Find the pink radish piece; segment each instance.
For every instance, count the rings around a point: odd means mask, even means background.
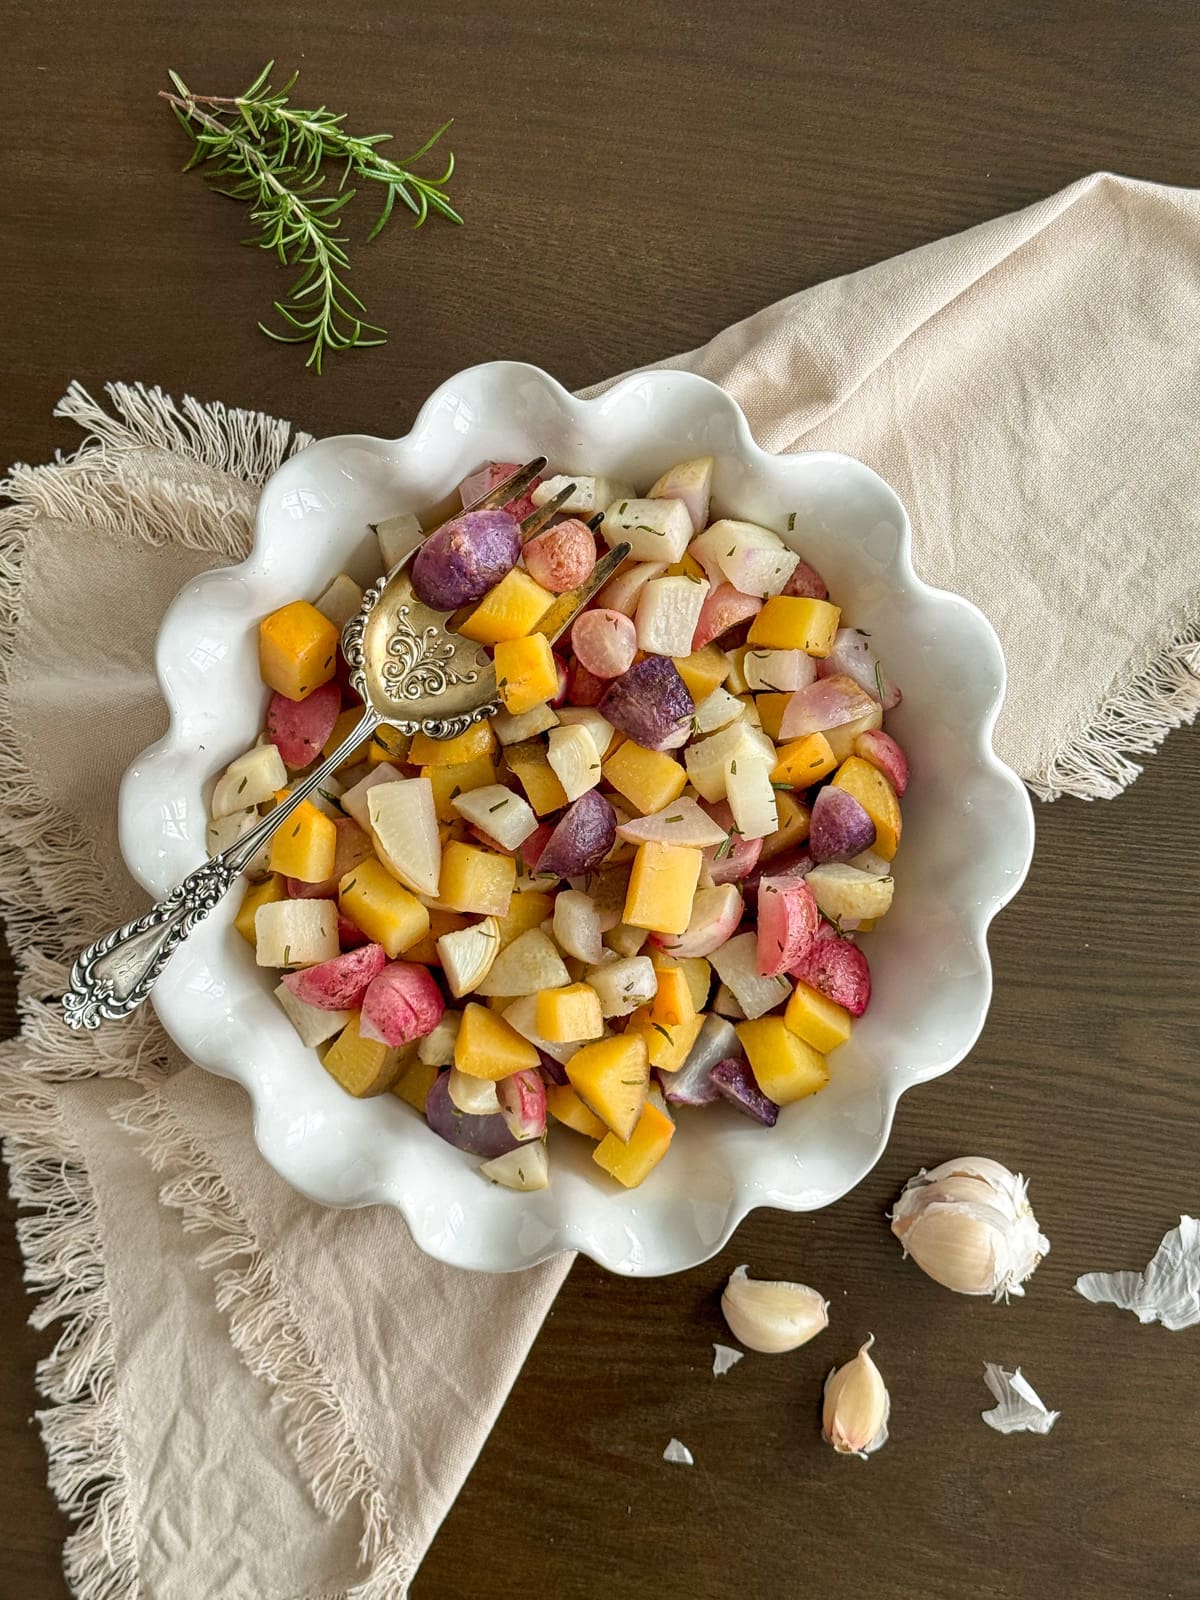
[[[782,853],[753,871],[743,880],[740,886],[748,911],[756,912],[758,891],[763,877],[804,879],[815,864],[810,853],[802,846],[790,851]]]
[[[573,659],[569,665],[566,698],[569,703],[577,707],[594,707],[598,705],[608,686],[607,681],[590,673],[577,660]]]
[[[829,591],[821,575],[808,563],[801,559],[782,591],[783,596],[810,598],[827,600]]]
[[[288,768],[297,769],[307,766],[316,759],[332,732],[341,708],[341,691],[336,681],[332,680],[315,689],[304,701],[294,701],[279,693],[272,695],[267,715],[267,732]]]
[[[576,658],[585,670],[597,678],[608,680],[619,677],[631,667],[637,650],[637,632],[633,621],[620,611],[601,608],[583,612],[572,626],[571,641]]]
[[[698,889],[694,897],[692,916],[685,933],[676,936],[656,933],[650,934],[649,943],[679,958],[706,956],[727,942],[740,923],[744,908],[742,898],[735,885],[730,884],[709,889]]]
[[[337,834],[334,869],[328,879],[313,883],[289,877],[285,879],[288,895],[292,898],[336,898],[341,879],[356,866],[374,854],[370,838],[352,817],[334,818]]]
[[[567,666],[563,659],[557,652],[553,652],[557,683],[555,692],[549,700],[549,705],[556,708],[564,704],[567,699],[569,686],[569,675]]]
[[[845,675],[852,680],[887,711],[899,704],[902,697],[899,688],[884,675],[878,657],[867,634],[852,628],[842,628],[837,631],[829,655],[818,662],[817,669],[819,679]]]
[[[339,912],[338,921],[338,941],[343,950],[351,950],[363,945],[367,942],[367,936],[347,917]]]
[[[517,470],[520,464],[489,462],[463,480],[459,488],[461,502],[464,508],[469,505]],[[524,495],[506,502],[504,508],[518,520],[522,520],[535,509],[530,495],[543,481],[539,475],[533,479]]]
[[[904,795],[909,781],[909,768],[907,759],[902,748],[890,735],[881,730],[869,730],[859,735],[855,741],[854,752],[881,771],[888,779],[898,798]]]
[[[848,675],[822,676],[807,687],[794,693],[784,710],[780,728],[780,739],[784,741],[837,727],[872,713],[878,713],[878,701]]]
[[[596,560],[595,538],[585,523],[576,518],[569,518],[535,537],[524,546],[523,557],[526,568],[532,578],[544,588],[557,595],[582,584],[593,570]]]
[[[542,1137],[546,1128],[546,1100],[545,1083],[539,1069],[526,1069],[498,1082],[496,1088],[502,1114],[510,1131],[518,1141],[525,1142]]]
[[[812,808],[808,848],[813,860],[819,863],[848,860],[862,851],[870,849],[875,841],[876,829],[870,817],[857,799],[846,791],[831,785],[819,790]]]
[[[442,1018],[445,1007],[441,994],[429,970],[420,964],[396,962],[386,966],[372,981],[361,1003],[360,1033],[362,1037],[381,1041],[391,1046],[400,1046],[417,1040],[432,1032]]]
[[[354,1009],[360,1006],[369,987],[387,965],[387,954],[379,944],[369,944],[303,970],[284,974],[282,981],[291,993],[304,1002],[328,1010]]]
[[[866,956],[855,943],[839,936],[828,924],[823,924],[813,942],[791,972],[791,976],[808,984],[855,1016],[861,1015],[869,1003],[871,991],[870,971]]]
[[[728,583],[720,583],[705,599],[692,641],[692,650],[697,651],[738,625],[752,620],[765,603],[761,597],[744,594]]]
[[[757,907],[757,969],[760,976],[776,977],[791,969],[805,954],[815,937],[822,920],[813,894],[803,879],[783,876],[764,876],[759,883]]]
[[[764,842],[761,838],[748,839],[741,836],[735,829],[732,811],[727,801],[703,802],[703,809],[724,832],[726,836],[722,843],[704,848],[704,858],[712,882],[717,885],[739,882],[750,874],[757,865]]]

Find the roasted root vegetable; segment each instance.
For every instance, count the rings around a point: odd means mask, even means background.
[[[283,985],[298,999],[309,1005],[330,1010],[355,1010],[362,1006],[364,997],[373,980],[382,972],[387,964],[387,954],[380,944],[368,944],[313,966],[284,975]]]
[[[581,1099],[605,1124],[618,1140],[629,1140],[646,1100],[649,1084],[649,1058],[644,1038],[627,1033],[585,1045],[566,1065],[569,1082]]]
[[[297,600],[272,613],[259,624],[259,665],[262,679],[270,688],[294,701],[301,701],[335,676],[339,641],[338,628],[309,602]]]
[[[426,539],[411,564],[412,586],[417,599],[436,610],[451,611],[482,600],[517,564],[521,548],[519,521],[506,509],[471,511],[450,520]]]
[[[646,1102],[631,1133],[624,1140],[613,1131],[602,1140],[593,1152],[593,1161],[626,1188],[637,1187],[665,1156],[675,1132],[675,1125],[670,1116],[653,1104]]]
[[[377,1039],[362,1037],[359,1014],[353,1012],[350,1020],[324,1055],[323,1062],[325,1069],[347,1092],[356,1097],[367,1097],[385,1093],[395,1081],[403,1065],[402,1053]]]
[[[391,1047],[410,1044],[432,1032],[441,1019],[445,1008],[440,991],[428,969],[418,964],[397,962],[384,967],[372,980],[362,1000],[360,1030],[363,1037],[380,1039]]]

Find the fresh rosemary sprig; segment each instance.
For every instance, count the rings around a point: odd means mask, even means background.
[[[194,94],[175,71],[169,73],[175,92],[159,91],[196,146],[185,168],[208,164],[217,191],[249,204],[257,233],[245,242],[274,252],[284,265],[300,269],[298,278],[275,308],[292,331],[279,332],[260,322],[261,331],[280,342],[311,344],[307,365],[321,371],[325,351],[382,344],[386,330],[366,320],[364,305],[344,281],[350,267],[340,213],[357,191],[345,186],[352,177],[382,186],[382,207],[367,240],[373,240],[389,222],[397,200],[413,214],[418,229],[432,211],[459,225],[463,220],[443,192],[454,170],[453,154],[439,177],[424,177],[413,170],[452,125],[448,121],[404,161],[392,162],[378,151],[391,134],[352,135],[343,125],[347,114],[293,107],[289,100],[298,72],[277,91],[270,86],[271,62],[241,96],[229,97]],[[335,163],[342,169],[335,189],[326,189],[327,163]]]

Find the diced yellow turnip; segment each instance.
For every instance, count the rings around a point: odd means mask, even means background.
[[[581,726],[586,728],[591,735],[600,759],[604,757],[610,745],[615,731],[612,724],[594,707],[582,707],[564,706],[558,710],[558,721],[565,726]]]
[[[216,782],[209,813],[214,820],[251,808],[270,800],[287,784],[287,769],[277,748],[272,742],[255,747],[233,761]]]
[[[699,794],[706,800],[716,801],[726,797],[726,765],[742,760],[766,762],[773,768],[775,760],[774,744],[759,730],[751,726],[742,718],[706,738],[689,745],[685,751],[685,764],[688,777]]]
[[[748,648],[742,658],[742,669],[748,688],[754,692],[786,693],[805,688],[816,680],[816,663],[813,657],[800,650],[774,650]]]
[[[759,525],[734,519],[720,519],[691,543],[690,552],[709,573],[714,582],[726,581],[742,594],[765,597],[780,594],[800,560],[774,532]]]
[[[545,1143],[537,1139],[481,1164],[479,1172],[491,1182],[520,1192],[531,1192],[547,1188],[550,1182],[548,1155]]]
[[[551,768],[561,784],[568,802],[572,802],[597,785],[601,777],[601,758],[591,734],[584,725],[575,724],[553,728],[549,734],[547,756]]]
[[[403,774],[395,767],[385,762],[370,768],[364,776],[355,783],[345,788],[339,797],[339,801],[345,814],[353,818],[363,830],[369,832],[371,826],[368,799],[369,792],[378,785],[403,781]]]
[[[493,714],[490,720],[494,732],[501,745],[506,746],[528,740],[558,725],[559,717],[555,710],[547,703],[542,703],[525,712],[515,716],[502,709]]]
[[[547,1040],[537,1032],[537,994],[523,994],[513,1001],[504,1011],[504,1019],[514,1030],[539,1050],[561,1064],[565,1064],[582,1046],[577,1042],[557,1042]]]
[[[699,534],[704,528],[708,520],[715,458],[708,456],[684,461],[669,469],[655,483],[649,492],[649,499],[678,499],[687,507],[694,533]]]
[[[208,823],[206,827],[205,842],[208,855],[214,857],[239,840],[259,822],[258,812],[252,809],[229,813]]]
[[[722,687],[717,687],[696,708],[693,720],[694,735],[703,736],[715,732],[744,716],[747,710],[746,703]]]
[[[384,865],[402,883],[417,894],[438,895],[441,863],[441,844],[432,785],[428,778],[421,777],[377,785],[367,793],[369,827],[376,851]]]
[[[417,517],[411,513],[402,513],[385,519],[374,526],[385,571],[389,571],[422,541],[423,533]]]
[[[489,916],[467,927],[442,934],[436,942],[444,976],[453,996],[461,997],[478,988],[490,971],[501,949],[500,927],[496,918]]]
[[[311,1005],[292,994],[285,984],[281,983],[275,990],[276,998],[304,1044],[309,1048],[313,1048],[338,1034],[347,1026],[354,1014],[353,1010],[332,1010]]]
[[[726,794],[737,830],[745,840],[765,838],[778,829],[778,814],[775,793],[770,776],[772,768],[768,761],[748,759],[744,756],[726,762]]]
[[[451,1102],[460,1111],[469,1115],[499,1114],[500,1106],[494,1081],[479,1078],[463,1072],[452,1066],[449,1076],[447,1088]]]
[[[821,912],[831,919],[841,922],[881,917],[891,908],[895,880],[889,875],[882,875],[859,869],[849,864],[827,863],[814,868],[805,879]]]
[[[360,610],[363,600],[363,590],[350,576],[340,572],[315,604],[317,609],[340,630],[350,618]]]
[[[531,491],[530,498],[534,506],[541,507],[571,484],[575,485],[574,491],[558,508],[560,512],[586,517],[603,510],[614,501],[631,499],[635,493],[632,487],[617,480],[604,477],[575,474],[546,477]]]
[[[590,894],[576,889],[567,889],[559,892],[555,899],[552,927],[554,940],[566,955],[593,964],[600,962],[603,954],[601,925],[595,902]]]
[[[259,905],[255,915],[256,962],[261,966],[279,968],[306,967],[335,958],[339,953],[337,904],[333,900],[296,898]]]
[[[692,521],[688,509],[681,500],[619,497],[607,506],[601,532],[610,548],[621,542],[630,543],[633,561],[673,563],[681,559],[693,535]]]
[[[494,784],[454,797],[451,803],[458,813],[481,829],[506,850],[514,851],[538,829],[537,818],[526,800],[503,785]]]
[[[648,956],[634,955],[627,958],[611,961],[589,968],[585,979],[599,995],[603,1017],[609,1018],[629,1015],[639,1007],[651,1001],[657,992],[657,975],[651,960]]]
[[[417,1057],[423,1064],[439,1068],[453,1064],[454,1056],[454,1047],[461,1021],[461,1012],[446,1010],[434,1029],[417,1042]]]
[[[539,990],[564,986],[570,982],[570,976],[554,943],[540,928],[534,928],[521,935],[501,952],[485,978],[475,992],[485,996],[532,996]]]
[[[728,987],[747,1018],[753,1019],[763,1016],[789,998],[793,985],[788,978],[764,977],[758,973],[757,933],[747,932],[732,938],[711,953],[710,960],[723,984]]]
[[[639,649],[663,655],[688,656],[703,601],[709,592],[709,584],[701,579],[685,576],[656,578],[645,585],[640,595],[635,619]]]

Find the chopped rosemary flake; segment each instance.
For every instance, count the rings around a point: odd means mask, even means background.
[[[882,704],[884,697],[883,678],[881,664],[877,661],[875,667],[875,677],[876,685],[880,702]]]
[[[357,880],[356,878],[351,880],[351,882],[341,887],[340,892],[342,894],[348,894],[356,886]]]
[[[622,1084],[629,1086],[640,1086],[644,1080],[640,1078],[639,1078],[621,1080]]]
[[[818,768],[824,764],[822,759],[819,758],[809,763],[810,769]]]
[[[450,799],[452,800],[460,796],[462,792],[461,787],[456,785],[451,789]]]
[[[737,764],[735,759],[730,762],[730,769],[731,775],[736,775],[737,771]]]
[[[243,777],[238,787],[237,793],[239,794],[243,792],[247,785],[248,781],[248,777]]]
[[[622,502],[618,509],[618,514],[622,514],[626,511],[629,501],[624,501],[626,502]]]
[[[662,1034],[669,1044],[672,1043],[672,1037],[668,1028],[663,1025],[656,1023],[651,1024],[655,1030]]]
[[[794,531],[796,517],[796,513],[793,512],[788,514],[787,525],[787,531],[790,532]]]
[[[288,943],[285,947],[283,961],[285,966],[290,964],[292,947]]]
[[[678,823],[684,819],[681,813],[665,819],[668,824]]]
[[[506,798],[495,805],[489,808],[489,814],[492,814],[506,806],[509,800]]]
[[[526,1177],[522,1168],[518,1167],[518,1173],[519,1181],[524,1182]]]
[[[771,786],[774,790],[789,791],[795,786],[788,783],[779,781],[771,780]]]
[[[301,830],[302,823],[298,823],[292,831],[291,837],[295,838]]]

